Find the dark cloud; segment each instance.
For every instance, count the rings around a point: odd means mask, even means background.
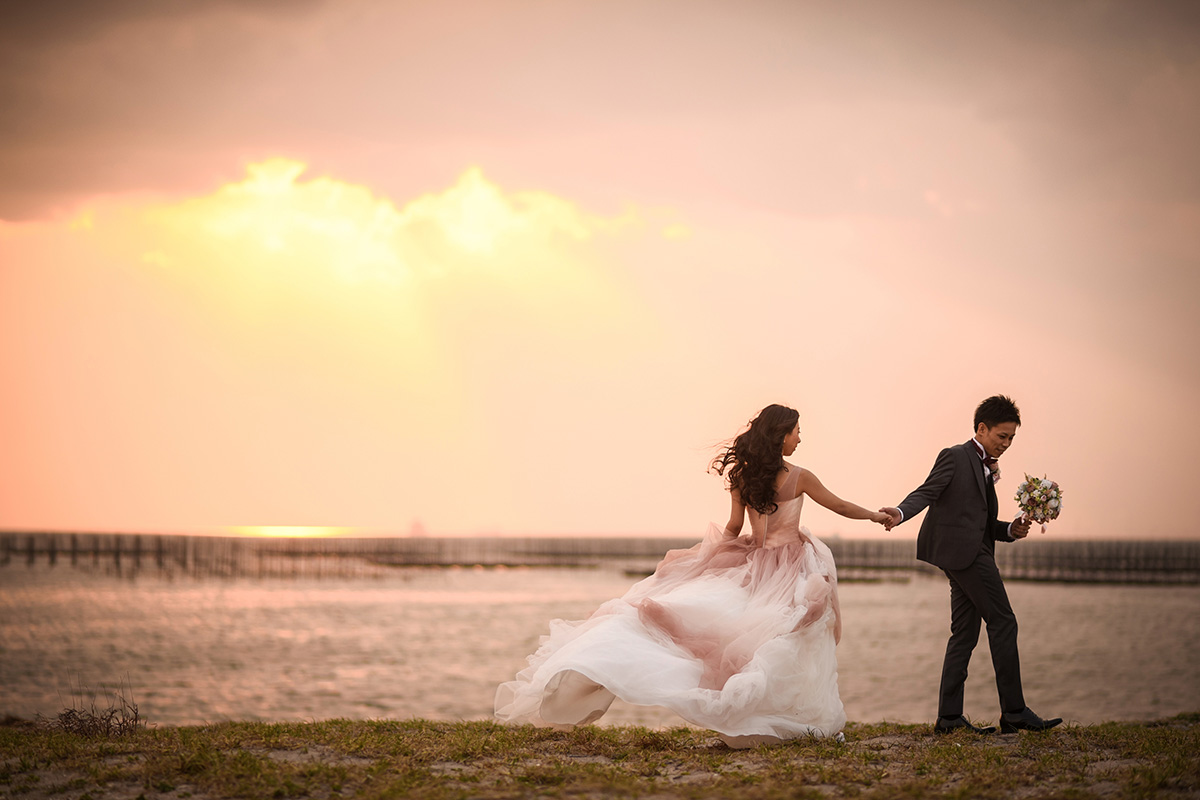
[[[38,2],[13,2],[0,5],[0,44],[7,48],[37,49],[92,38],[110,29],[137,21],[166,20],[183,23],[200,16],[229,12],[260,17],[268,17],[301,13],[308,7],[318,4],[323,0],[38,0]]]
[[[1147,193],[1165,201],[1200,201],[1200,163],[1196,161],[1194,142],[1200,140],[1200,4],[1186,2],[1106,3],[1044,4],[1025,21],[1037,24],[1017,26],[1018,20],[997,18],[996,23],[1004,21],[1012,80],[998,76],[982,110],[1008,127],[1021,142],[1047,185],[1063,186],[1080,193],[1112,192]]]
[[[0,43],[6,48],[36,49],[91,37],[109,28],[137,19],[183,15],[195,10],[197,4],[157,2],[153,0],[107,0],[103,2],[90,2],[86,0],[42,0],[42,2],[14,2],[0,5]]]
[[[0,22],[0,136],[0,218],[19,219],[42,215],[92,193],[177,189],[188,164],[230,157],[230,148],[253,148],[260,123],[253,111],[233,120],[225,113],[288,46],[288,33],[303,25],[321,4],[314,2],[141,2],[52,2],[4,4]],[[237,170],[238,163],[226,163],[225,169]]]
[[[679,175],[701,172],[728,198],[805,211],[892,211],[920,196],[921,183],[946,172],[980,187],[1000,179],[992,151],[956,151],[958,131],[937,131],[939,113],[987,124],[1006,137],[1040,192],[1048,196],[1124,191],[1170,202],[1200,198],[1194,142],[1200,138],[1200,4],[1185,2],[823,3],[496,3],[462,0],[441,4],[347,2],[118,0],[3,4],[0,21],[0,218],[31,218],[95,192],[204,188],[215,173],[230,177],[245,159],[275,154],[302,156],[369,150],[400,169],[423,169],[439,157],[454,172],[492,148],[561,149],[563,171],[590,183],[587,147],[627,147],[659,170],[620,178],[666,192]],[[877,171],[895,176],[901,188],[873,195],[880,208],[855,207],[854,181]],[[925,119],[899,129],[888,105],[930,110]],[[913,155],[939,137],[945,138],[941,156]],[[865,125],[861,108],[878,109],[879,118]],[[679,131],[679,141],[663,146],[662,131]]]

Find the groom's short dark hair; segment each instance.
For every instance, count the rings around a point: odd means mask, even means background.
[[[1007,422],[1015,422],[1017,426],[1021,424],[1019,409],[1009,397],[1002,395],[996,395],[987,398],[978,405],[974,417],[974,427],[976,431],[981,422],[989,428]]]

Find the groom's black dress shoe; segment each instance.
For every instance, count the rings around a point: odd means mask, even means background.
[[[1062,718],[1044,719],[1040,718],[1027,707],[1022,711],[1016,714],[1002,714],[1000,722],[1001,733],[1014,733],[1020,730],[1039,731],[1049,730],[1063,722]]]
[[[934,728],[935,733],[944,734],[950,733],[959,729],[968,729],[977,734],[985,735],[996,733],[996,728],[992,726],[980,727],[971,724],[965,717],[961,716],[954,718],[939,717]]]

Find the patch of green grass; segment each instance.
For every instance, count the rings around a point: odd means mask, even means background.
[[[567,798],[650,797],[773,800],[814,797],[865,798],[1057,798],[1094,797],[1097,785],[1129,799],[1200,791],[1200,713],[1158,722],[1068,726],[1043,734],[979,737],[964,733],[935,737],[925,725],[849,724],[846,743],[803,739],[771,747],[731,751],[711,732],[686,728],[659,730],[585,726],[565,731],[477,722],[331,720],[308,723],[228,723],[180,728],[144,729],[118,739],[98,739],[30,726],[0,726],[0,783],[11,797],[102,797],[166,794],[237,798],[354,797],[366,800],[399,797],[504,799],[522,797]]]

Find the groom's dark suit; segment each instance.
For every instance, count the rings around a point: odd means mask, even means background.
[[[1017,713],[1024,709],[1017,644],[1017,623],[994,559],[994,541],[1016,541],[1009,533],[1009,522],[998,521],[997,498],[991,477],[985,479],[984,464],[973,440],[941,451],[926,481],[898,505],[905,521],[929,507],[918,534],[917,557],[942,569],[949,579],[951,590],[951,635],[947,645],[940,688],[939,713],[941,717],[957,717],[962,714],[964,688],[970,656],[978,640],[981,619],[986,623],[1002,713]]]

